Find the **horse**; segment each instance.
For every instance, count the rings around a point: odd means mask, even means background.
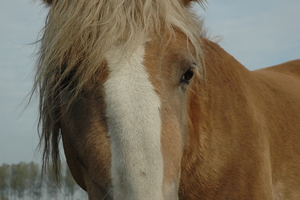
[[[43,2],[50,8],[41,40],[33,91],[39,93],[39,110],[40,144],[43,148],[43,163],[53,162],[55,170],[59,173],[60,153],[59,148],[61,139],[68,166],[77,184],[87,192],[90,200],[128,200],[219,199],[251,199],[255,200],[268,199],[300,199],[300,60],[291,61],[271,67],[250,72],[217,44],[209,40],[201,19],[194,14],[190,4],[198,2],[203,6],[206,1],[179,0],[45,0]]]

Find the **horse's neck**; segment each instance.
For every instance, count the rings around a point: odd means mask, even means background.
[[[230,115],[235,115],[243,109],[244,104],[247,104],[249,95],[249,86],[251,82],[251,73],[242,65],[218,45],[209,41],[205,40],[203,41],[205,54],[205,70],[204,79],[200,80],[192,86],[190,98],[190,110],[189,110],[191,121],[196,120],[195,118],[205,120],[209,119],[209,121],[205,121],[197,122],[197,125],[194,122],[193,127],[200,125],[206,129],[215,128],[214,125],[225,120],[219,121],[222,117]]]
[[[237,130],[232,129],[238,121],[244,119],[239,119],[243,113],[244,105],[247,104],[247,82],[250,80],[249,75],[249,71],[218,45],[208,41],[203,41],[205,55],[205,79],[201,80],[197,83],[191,85],[191,91],[189,97],[189,141],[183,158],[183,162],[187,163],[188,167],[182,171],[183,180],[185,176],[189,177],[190,171],[198,176],[191,176],[196,180],[189,182],[195,184],[201,182],[201,188],[205,190],[202,184],[208,183],[217,180],[216,173],[227,161],[224,157],[231,153],[229,152],[234,150],[234,145],[230,146],[231,142],[235,140]],[[186,187],[194,188],[195,186],[188,186]],[[190,170],[195,169],[196,171]]]

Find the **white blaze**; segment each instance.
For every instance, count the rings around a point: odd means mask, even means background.
[[[162,189],[163,177],[163,160],[161,150],[161,143],[160,141],[161,135],[160,100],[149,79],[149,76],[143,63],[143,59],[145,48],[142,44],[130,57],[119,49],[115,48],[106,55],[107,63],[108,61],[109,76],[104,85],[107,108],[108,127],[111,144],[112,160],[111,172],[113,189],[114,200],[159,200],[163,199]]]

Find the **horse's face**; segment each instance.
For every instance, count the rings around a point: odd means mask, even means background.
[[[194,45],[190,45],[186,35],[195,36],[197,31],[188,31],[184,34],[178,30],[188,30],[194,27],[189,24],[191,17],[183,7],[189,5],[190,0],[180,2],[162,3],[158,1],[143,1],[139,3],[112,1],[119,6],[125,6],[118,11],[126,11],[125,20],[120,20],[119,15],[114,16],[115,24],[109,26],[111,14],[107,9],[116,7],[108,1],[98,1],[94,4],[83,1],[62,1],[45,0],[51,7],[47,28],[55,32],[56,38],[49,32],[50,43],[58,45],[52,52],[57,64],[53,67],[66,65],[68,69],[62,68],[57,72],[65,75],[58,88],[61,96],[61,108],[63,115],[61,122],[62,136],[65,152],[70,169],[77,183],[88,191],[90,199],[177,199],[181,165],[181,160],[188,135],[187,96],[190,81],[196,71],[196,61],[193,48],[196,40],[192,39]],[[142,30],[137,30],[158,14],[156,7],[167,6],[159,12],[169,11],[168,19],[164,14],[160,14],[150,25],[162,23],[161,20],[164,16],[169,25],[156,31]],[[74,100],[64,107],[66,100],[63,95],[70,96],[67,91],[75,89],[81,93]],[[116,42],[106,43],[112,36],[105,32],[114,29],[117,38]],[[130,30],[127,36],[125,31],[120,33],[116,27],[123,27],[120,23],[128,23],[124,30]],[[78,33],[69,34],[75,27],[82,27]],[[96,13],[92,18],[90,10],[97,5],[99,9],[92,10]],[[145,15],[142,22],[135,17],[141,15]],[[50,54],[46,60],[51,65],[52,59]],[[134,39],[134,31],[141,31]],[[78,18],[73,17],[72,12],[79,14]],[[173,24],[182,28],[173,30]],[[72,38],[72,42],[61,43]],[[62,55],[61,59],[57,59],[57,54]],[[130,49],[126,41],[131,41]],[[82,6],[82,12],[76,5]],[[134,29],[126,28],[133,25]],[[153,15],[148,15],[149,9]],[[91,24],[86,26],[89,19]],[[67,7],[71,13],[66,12]]]
[[[63,135],[65,151],[71,169],[75,178],[80,177],[77,182],[87,189],[90,196],[101,197],[107,195],[112,197],[112,189],[115,198],[124,196],[151,199],[160,199],[162,195],[164,199],[176,199],[180,176],[181,159],[188,135],[187,117],[187,95],[189,88],[189,83],[196,72],[196,61],[192,52],[192,46],[187,47],[187,38],[182,34],[178,33],[163,49],[160,42],[151,40],[140,46],[129,56],[116,47],[106,55],[106,61],[102,69],[87,89],[85,95],[73,107],[69,115],[65,120],[67,137]],[[75,159],[73,153],[77,154]],[[78,173],[82,172],[83,176]]]

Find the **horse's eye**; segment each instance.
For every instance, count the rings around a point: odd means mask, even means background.
[[[193,68],[194,70],[194,67],[190,67],[192,68],[189,68],[181,78],[181,83],[189,84],[192,77],[193,77],[194,73]]]

